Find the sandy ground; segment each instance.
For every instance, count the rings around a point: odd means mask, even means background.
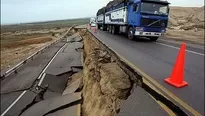
[[[174,6],[170,7],[169,22],[168,28],[166,36],[169,38],[177,40],[185,41],[189,42],[194,43],[204,44],[204,39],[205,41],[204,34],[204,7],[172,7]]]
[[[37,44],[32,44],[24,46],[20,46],[12,48],[1,50],[1,69],[5,69],[3,70],[10,68],[16,64],[20,62],[28,57],[34,53],[42,48],[55,40],[57,39],[51,39],[51,41],[39,43]]]
[[[130,94],[132,87],[132,81],[129,77],[120,67],[117,63],[116,58],[110,54],[103,48],[92,39],[94,37],[89,34],[83,34],[86,33],[82,31],[81,34],[84,40],[84,48],[83,81],[83,88],[82,93],[83,101],[81,109],[82,109],[82,116],[116,116],[119,111],[120,107],[121,106],[123,101],[127,99]]]
[[[178,41],[182,41],[191,43],[196,44],[204,45],[204,31],[198,31],[196,32],[192,30],[187,31],[173,30],[167,30],[166,35],[166,39],[170,39]]]
[[[53,32],[52,30],[46,30],[30,31],[26,31],[15,33],[11,33],[7,32],[0,35],[2,36],[2,35],[7,37],[8,35],[11,36],[19,35],[24,34],[32,34],[35,36],[32,38],[28,38],[20,40],[16,40],[12,42],[12,40],[7,40],[10,42],[1,42],[1,71],[3,71],[7,70],[25,59],[50,43],[56,41],[61,34],[66,30],[64,29],[60,29],[62,30],[54,30],[57,34],[54,36],[48,34],[46,33]],[[37,33],[45,33],[45,35],[40,37],[35,37],[36,32]]]

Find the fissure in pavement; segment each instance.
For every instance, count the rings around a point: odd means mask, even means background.
[[[177,115],[187,115],[182,109],[171,101],[166,98],[162,95],[158,93],[143,82],[143,77],[128,65],[117,56],[115,52],[114,52],[108,47],[96,38],[95,37],[92,33],[90,33],[86,30],[77,30],[81,32],[81,36],[82,36],[84,40],[84,52],[84,60],[89,55],[92,50],[90,49],[93,49],[94,50],[96,46],[99,48],[104,50],[107,51],[112,58],[114,62],[116,62],[124,72],[128,75],[129,75],[131,82],[131,88],[134,86],[132,85],[139,86],[143,89],[155,99],[158,101],[159,101],[169,108],[172,111]],[[86,107],[85,105],[84,108],[83,113],[84,115],[82,116],[86,116],[89,114],[85,113]],[[84,95],[84,100],[86,100],[85,96]],[[87,46],[87,48],[85,44],[89,44]],[[87,49],[87,51],[86,51],[85,49]],[[87,107],[91,107],[89,106],[87,106]],[[83,92],[85,92],[84,90]],[[102,108],[101,110],[103,110]],[[85,42],[86,41],[88,42]],[[128,95],[129,97],[129,94]]]

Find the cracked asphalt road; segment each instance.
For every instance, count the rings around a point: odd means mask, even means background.
[[[62,96],[63,90],[64,90],[67,83],[66,83],[68,78],[74,73],[72,68],[73,66],[82,67],[81,62],[81,58],[80,54],[82,53],[76,51],[75,48],[81,47],[79,42],[75,43],[66,43],[65,41],[61,41],[57,43],[53,45],[52,45],[34,58],[34,59],[24,65],[17,70],[18,73],[12,74],[8,76],[8,77],[1,81],[1,114],[12,116],[17,116],[21,114],[25,109],[30,107],[29,105],[33,106],[32,105],[43,99],[49,99],[47,98]],[[38,90],[36,90],[34,85],[37,85],[39,82],[39,80],[36,80],[45,68],[46,68],[45,72],[45,76],[44,79],[41,84],[41,87],[49,86],[46,92],[43,93],[43,98],[36,100],[36,98],[40,95],[40,91],[42,91],[42,89]],[[60,51],[59,52],[54,59],[53,58],[54,56],[58,51]],[[49,64],[49,63],[51,59],[53,59],[53,61]],[[13,107],[9,108],[9,106]],[[62,49],[60,48],[65,47]],[[9,109],[8,111],[5,110]],[[17,102],[14,101],[17,100]]]
[[[31,88],[33,84],[39,75],[46,65],[51,59],[54,54],[59,50],[60,46],[61,48],[64,44],[61,42],[54,45],[47,49],[42,53],[34,58],[36,60],[33,60],[27,63],[17,70],[18,73],[10,75],[2,81],[1,82],[1,113],[6,110],[15,99],[17,99],[18,96],[21,95],[24,90],[24,89],[28,89]],[[5,93],[9,93],[9,94],[3,94]],[[18,91],[20,92],[14,92],[17,91]],[[21,91],[18,90],[23,90]],[[10,93],[8,92],[12,92]]]

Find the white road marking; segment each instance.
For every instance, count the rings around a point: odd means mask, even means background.
[[[24,91],[12,104],[0,115],[3,116],[16,104],[20,99],[27,91]]]
[[[176,49],[180,49],[180,48],[173,46],[165,44],[158,42],[154,42],[157,44],[158,44],[172,48]],[[192,51],[188,50],[185,50],[188,52],[199,55],[204,56],[204,54]]]
[[[39,87],[42,83],[46,75],[46,73],[43,73],[43,74],[40,81],[39,81],[38,85]]]
[[[53,57],[44,69],[41,73],[38,78],[39,79],[41,80],[39,82],[38,85],[39,86],[42,84],[43,80],[45,77],[46,73],[45,72],[46,70],[55,58],[58,54],[64,47],[66,44],[64,46],[63,45],[59,51],[58,49],[58,51]],[[41,78],[42,79],[40,79],[40,78]]]
[[[40,80],[38,84],[39,87],[42,83],[43,81],[43,80],[45,77],[46,73],[44,73],[49,66],[52,62],[54,59],[58,54],[64,47],[66,44],[65,45],[61,47],[62,48],[58,50],[58,51],[53,57],[44,69],[40,74],[37,79],[41,79]],[[0,115],[3,116],[17,103],[20,99],[27,91],[24,91],[10,106]]]

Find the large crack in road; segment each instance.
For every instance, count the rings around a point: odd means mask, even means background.
[[[144,82],[144,78],[132,68],[122,60],[120,58],[117,54],[104,44],[92,35],[88,30],[84,29],[74,29],[72,33],[76,33],[66,39],[67,46],[61,49],[61,54],[57,57],[61,56],[59,59],[55,60],[51,63],[49,68],[45,75],[44,79],[39,87],[39,79],[35,80],[31,87],[25,89],[14,91],[10,91],[6,93],[2,93],[1,95],[9,94],[15,92],[24,91],[26,90],[36,95],[17,113],[12,113],[19,116],[25,116],[29,114],[31,116],[41,115],[44,116],[52,114],[56,114],[60,116],[67,114],[66,110],[74,108],[71,112],[75,111],[77,105],[81,104],[81,110],[80,114],[83,116],[110,115],[112,116],[121,114],[122,116],[122,112],[129,107],[125,107],[123,104],[134,102],[139,102],[138,99],[140,98],[141,103],[137,104],[141,106],[131,106],[134,107],[138,107],[138,111],[133,113],[148,112],[154,112],[158,115],[162,114],[166,114],[166,112],[160,108],[160,106],[155,102],[158,101],[166,106],[171,111],[176,115],[188,115],[183,110],[167,98],[159,93]],[[83,52],[82,57],[83,63],[84,64],[80,65],[72,60],[67,60],[67,58],[61,58],[63,56],[70,57],[69,54]],[[69,64],[70,70],[64,71],[60,73],[55,73],[56,75],[50,74],[57,70],[57,66],[61,72],[63,67],[59,64],[65,65],[63,64]],[[137,98],[133,101],[129,101],[130,97],[134,94],[136,90],[137,90],[137,94],[141,94],[143,96],[134,96]],[[82,70],[82,74],[76,81],[74,78],[76,74]],[[153,108],[150,109],[145,105],[146,101],[151,101],[147,103]],[[145,93],[138,91],[136,88],[142,89]],[[83,45],[79,47],[78,42],[83,42]],[[74,50],[71,52],[67,52],[72,48]],[[140,111],[141,107],[146,109]],[[72,44],[78,47],[69,46]],[[127,111],[123,113],[126,115]],[[78,79],[79,83],[76,83]],[[80,58],[75,58],[78,60]],[[77,86],[74,84],[79,84]],[[67,81],[69,84],[68,86]],[[65,93],[70,92],[72,93]]]
[[[86,30],[81,31],[81,35],[84,39],[84,44],[87,44],[88,44],[89,47],[85,48],[87,47],[83,48],[88,50],[87,51],[85,50],[84,54],[85,58],[89,53],[90,50],[90,52],[92,51],[91,49],[95,50],[94,48],[96,47],[107,51],[112,58],[112,62],[116,62],[124,72],[128,75],[129,75],[130,79],[133,85],[134,83],[136,87],[137,86],[138,86],[144,90],[155,99],[155,100],[160,102],[169,108],[174,114],[179,115],[188,115],[183,110],[171,101],[162,95],[157,92],[146,84],[143,80],[143,77],[128,65],[123,61],[120,59],[118,55],[103,43],[100,41],[91,33]],[[94,114],[90,114],[91,111],[87,111],[87,114],[85,111],[84,114],[86,116],[89,114],[89,116]],[[131,86],[132,89],[134,89],[134,85],[133,87]],[[86,38],[87,42],[87,43],[85,41]],[[143,112],[147,112],[145,111],[140,111]],[[84,100],[86,99],[85,97]],[[141,107],[143,107],[142,105]],[[93,108],[92,110],[94,110]],[[128,95],[129,97],[129,94]],[[85,108],[86,110],[86,107]]]
[[[80,51],[76,51],[75,48],[80,49],[82,49],[82,47],[76,47],[80,45],[78,45],[75,47],[73,49],[74,52],[69,52],[69,48],[73,48],[70,46],[75,45],[76,42],[78,43],[82,41],[82,39],[77,38],[76,41],[71,42],[65,42],[65,44],[63,44],[68,46],[68,48],[63,46],[64,50],[59,49],[61,52],[54,60],[52,63],[51,61],[51,67],[50,65],[49,67],[50,63],[46,67],[45,71],[48,70],[52,70],[53,65],[52,64],[54,61],[54,65],[56,61],[56,63],[62,63],[57,66],[60,69],[64,67],[64,66],[69,67],[70,67],[69,70],[61,71],[56,75],[52,75],[45,73],[45,75],[41,75],[45,79],[41,80],[43,78],[38,78],[33,82],[31,86],[28,87],[23,89],[11,90],[4,92],[0,93],[2,94],[0,95],[5,97],[15,93],[23,92],[25,94],[21,94],[24,95],[20,97],[23,97],[19,99],[9,108],[8,113],[6,112],[1,115],[19,115],[19,116],[25,113],[29,109],[31,108],[40,102],[53,97],[61,96],[62,93],[66,86],[66,81],[67,81],[69,77],[78,72],[84,67],[77,62],[81,62],[79,58],[75,59],[79,61],[70,60],[74,63],[67,64],[67,66],[62,64],[66,64],[63,61],[68,59],[60,59],[60,62],[58,60],[63,54],[67,54],[73,55],[76,53],[80,54]],[[64,40],[62,40],[62,42],[69,39],[69,36],[68,38],[64,38]],[[52,112],[59,108],[57,107],[56,109],[52,109]],[[31,61],[35,61],[36,60],[35,58]],[[65,57],[69,57],[69,55],[68,56],[64,55]],[[21,105],[22,104],[18,102],[23,102],[23,104]],[[30,94],[32,93],[32,98]],[[17,106],[21,106],[17,108],[16,109]],[[14,74],[17,75],[18,75],[18,73]],[[56,54],[58,53],[57,51]]]

